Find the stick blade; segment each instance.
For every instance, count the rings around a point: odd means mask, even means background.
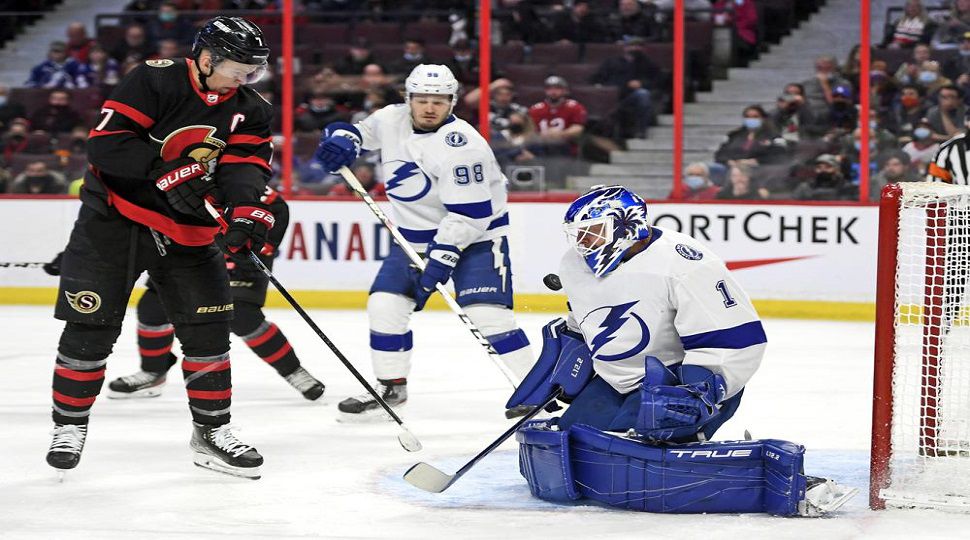
[[[431,493],[441,493],[451,485],[454,479],[454,475],[449,475],[424,462],[419,462],[410,468],[404,475],[404,479],[412,485],[418,488]]]
[[[422,450],[422,445],[418,439],[402,424],[401,427],[402,431],[398,434],[398,440],[402,447],[409,452],[416,452]]]

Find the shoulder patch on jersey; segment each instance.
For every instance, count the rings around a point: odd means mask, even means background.
[[[457,131],[453,131],[445,135],[445,141],[447,145],[454,147],[460,147],[465,145],[468,141],[465,135]]]
[[[674,247],[678,254],[679,254],[686,259],[695,261],[703,259],[703,253],[694,248],[684,244],[678,244]]]
[[[149,66],[158,68],[162,68],[170,66],[174,64],[174,61],[170,59],[151,59],[144,62]]]

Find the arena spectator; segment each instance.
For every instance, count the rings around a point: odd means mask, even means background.
[[[815,70],[815,76],[801,83],[804,90],[805,99],[811,110],[818,118],[827,112],[832,100],[832,88],[839,86],[851,87],[851,83],[840,75],[835,57],[831,55],[822,55],[817,57],[814,64]]]
[[[349,119],[349,115],[344,111],[339,110],[336,106],[333,97],[329,94],[320,92],[312,95],[308,101],[297,108],[295,113],[294,124],[298,131],[307,132],[315,132],[321,130],[328,124],[335,121],[345,121]]]
[[[378,64],[368,64],[363,71],[359,83],[360,91],[364,93],[371,92],[376,92],[380,94],[386,104],[403,103],[402,93],[397,90],[392,83],[392,78],[387,75],[382,67]]]
[[[384,95],[379,91],[375,90],[371,90],[364,93],[364,98],[360,109],[352,114],[350,122],[355,123],[360,122],[367,118],[371,114],[387,105]]]
[[[939,63],[933,60],[927,60],[921,65],[917,83],[923,87],[926,96],[934,97],[941,88],[953,85],[953,81],[941,75]]]
[[[912,49],[912,57],[900,65],[894,75],[897,80],[902,84],[919,83],[919,74],[923,63],[931,59],[931,50],[929,46],[925,44],[917,44]]]
[[[898,103],[894,105],[893,112],[893,122],[896,134],[899,136],[911,136],[913,130],[918,122],[925,117],[927,107],[923,100],[923,89],[919,85],[913,84],[908,84],[901,87]]]
[[[608,40],[609,36],[606,25],[599,15],[590,9],[590,1],[576,1],[570,9],[566,9],[553,14],[550,35],[550,41],[556,41],[582,43],[603,42]]]
[[[957,79],[965,78],[970,71],[970,30],[963,34],[958,47],[959,55],[949,58],[943,65],[942,73],[948,78],[957,82],[957,84],[964,84]],[[966,2],[970,2],[970,0],[965,0]]]
[[[814,174],[812,178],[802,181],[795,189],[792,194],[792,198],[798,200],[858,200],[858,188],[846,181],[841,169],[842,165],[840,160],[837,156],[830,154],[822,154],[815,159]]]
[[[171,2],[164,2],[158,7],[157,17],[153,19],[148,25],[148,33],[151,40],[157,42],[161,40],[173,40],[180,45],[191,45],[195,34],[195,30],[190,22],[180,14],[175,3]]]
[[[477,56],[472,54],[471,47],[467,40],[463,40],[455,43],[452,47],[452,55],[444,64],[450,69],[460,83],[464,86],[478,85],[479,73],[479,68]]]
[[[611,85],[617,87],[619,94],[619,101],[615,120],[618,127],[620,138],[645,138],[649,127],[653,122],[654,113],[652,92],[665,82],[660,68],[642,52],[643,39],[638,37],[629,37],[624,40],[622,54],[604,60],[591,78],[591,82],[601,85]]]
[[[854,97],[851,86],[845,85],[837,85],[831,91],[832,99],[826,121],[826,126],[831,134],[835,136],[840,136],[845,133],[851,132],[856,126],[858,122],[858,113],[854,101]]]
[[[890,48],[911,48],[918,43],[929,44],[936,30],[936,23],[929,17],[921,0],[906,0],[903,15],[889,24],[886,30],[882,46]]]
[[[614,41],[623,41],[632,37],[639,37],[649,41],[658,41],[661,37],[661,28],[656,20],[657,7],[651,3],[642,4],[635,0],[618,0],[617,12],[611,16],[609,23],[609,31]]]
[[[30,194],[62,194],[67,192],[67,183],[62,173],[49,170],[43,161],[30,162],[24,171],[14,179],[10,191],[11,193]]]
[[[528,112],[538,131],[539,141],[528,148],[533,154],[558,155],[576,155],[578,149],[577,142],[584,131],[587,118],[587,110],[582,104],[568,97],[569,86],[566,80],[558,76],[550,76],[544,81],[545,99],[531,106]]]
[[[376,63],[371,50],[369,41],[366,38],[360,37],[353,41],[346,55],[334,66],[334,70],[341,75],[358,75],[362,74],[364,67],[370,64]]]
[[[503,41],[507,43],[530,44],[547,40],[547,31],[535,7],[532,2],[515,0],[503,0],[503,6],[509,10],[509,16],[501,23]]]
[[[714,199],[723,200],[742,200],[767,199],[770,195],[767,189],[763,187],[755,188],[752,181],[752,171],[749,165],[741,163],[736,163],[730,166],[727,185],[720,189]]]
[[[939,149],[939,143],[933,139],[933,134],[931,125],[928,119],[923,118],[916,123],[912,133],[912,140],[904,145],[901,151],[905,153],[909,158],[910,167],[920,174],[925,174],[928,166],[934,159]]]
[[[79,76],[84,78],[87,86],[112,87],[117,84],[120,78],[120,68],[117,62],[107,54],[107,53],[99,44],[95,44],[90,50],[88,61],[82,65],[79,71]]]
[[[891,111],[899,90],[899,83],[893,77],[889,75],[887,63],[881,60],[872,61],[870,72],[871,104],[872,102],[881,113]]]
[[[790,143],[794,144],[802,140],[816,137],[820,135],[816,120],[809,107],[805,105],[804,90],[801,84],[795,83],[786,84],[784,91],[778,98],[776,108],[771,115],[771,121],[778,129],[781,137]]]
[[[716,185],[711,181],[709,166],[703,162],[694,162],[689,164],[685,168],[683,178],[684,189],[679,199],[675,197],[673,192],[669,195],[668,199],[680,200],[710,200],[716,198],[722,187]]]
[[[490,110],[489,117],[492,133],[499,132],[507,139],[512,135],[508,132],[510,116],[514,113],[522,114],[528,119],[528,108],[516,102],[514,84],[509,79],[499,78],[491,82],[489,86]],[[478,119],[477,110],[480,94],[478,87],[474,87],[462,98],[466,106],[473,111],[472,123],[476,126]]]
[[[425,55],[425,42],[422,38],[413,37],[405,39],[403,47],[402,56],[388,64],[388,73],[405,75],[410,74],[414,67],[418,65],[431,62]]]
[[[26,113],[25,107],[21,104],[16,102],[9,101],[9,87],[0,83],[0,133],[6,132],[12,120],[16,118],[26,118]]]
[[[86,26],[81,22],[73,22],[68,25],[66,32],[67,40],[66,45],[67,51],[70,56],[82,64],[88,62],[88,56],[91,48],[96,42],[88,36]]]
[[[860,178],[859,173],[860,165],[862,132],[860,128],[856,128],[850,133],[841,138],[841,148],[839,152],[843,163],[848,165],[842,167],[848,181],[858,185]],[[886,155],[898,149],[898,143],[893,136],[884,130],[880,130],[874,122],[870,121],[871,126],[869,143],[869,156],[870,176],[874,176],[877,172],[877,163],[885,159]]]
[[[962,93],[957,87],[950,85],[940,88],[938,95],[938,105],[929,108],[926,115],[932,133],[932,139],[937,142],[943,142],[964,130],[963,121],[967,109],[962,100]]]
[[[950,11],[944,20],[940,22],[936,32],[931,43],[934,49],[945,49],[956,48],[961,45],[966,33],[970,32],[970,0],[953,0]]]
[[[734,160],[750,160],[757,164],[765,164],[776,163],[785,159],[786,155],[786,143],[777,133],[763,108],[758,105],[750,105],[743,110],[742,126],[728,133],[728,140],[719,147],[715,154],[715,161],[724,164]]]
[[[923,177],[911,168],[909,155],[901,151],[896,151],[885,157],[882,161],[882,166],[877,174],[871,178],[871,184],[874,188],[870,190],[870,201],[874,202],[878,202],[880,198],[880,192],[885,185],[903,182],[907,182],[920,181]]]
[[[732,26],[734,37],[733,42],[735,55],[741,66],[757,57],[759,44],[758,39],[758,13],[754,0],[716,0],[711,7],[715,10],[715,24],[719,26]]]
[[[3,163],[9,164],[14,154],[22,153],[26,150],[28,142],[27,140],[29,132],[29,122],[23,118],[16,118],[11,121],[7,130],[2,139],[2,149]]]
[[[181,47],[175,39],[162,39],[157,42],[157,49],[155,53],[151,55],[150,59],[177,59],[181,57],[180,51]]]
[[[145,28],[136,24],[127,27],[123,41],[118,44],[111,52],[111,57],[122,64],[134,62],[140,62],[151,57],[155,52],[155,48],[147,38]]]
[[[84,87],[86,81],[78,77],[81,65],[73,58],[68,56],[66,44],[62,41],[55,41],[50,44],[46,60],[33,67],[28,80],[25,85],[29,87],[40,88],[71,88]]]
[[[53,90],[49,95],[47,104],[34,112],[30,118],[31,130],[43,130],[55,137],[60,134],[70,132],[74,127],[82,124],[82,119],[78,112],[70,106],[70,94],[65,90]]]

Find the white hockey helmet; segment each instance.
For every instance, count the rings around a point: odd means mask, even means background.
[[[420,64],[414,68],[405,81],[405,100],[409,103],[412,94],[435,94],[451,96],[451,104],[449,115],[458,101],[459,83],[451,71],[447,66],[436,64]]]

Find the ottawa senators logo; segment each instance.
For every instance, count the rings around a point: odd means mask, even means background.
[[[82,314],[88,314],[97,311],[101,305],[101,299],[99,295],[91,291],[81,291],[77,293],[72,293],[65,290],[65,295],[71,307]]]
[[[217,161],[226,145],[225,142],[215,137],[216,128],[210,126],[192,125],[177,130],[168,135],[162,143],[161,156],[166,162],[183,157],[191,157],[205,166],[209,174],[214,173]]]

